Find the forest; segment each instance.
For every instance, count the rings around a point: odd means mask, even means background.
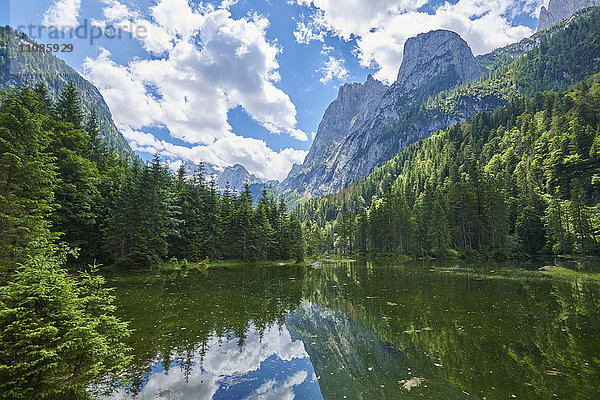
[[[127,383],[122,373],[132,366],[132,351],[126,344],[134,326],[146,335],[148,356],[141,362],[144,373],[134,377],[134,391],[143,388],[152,357],[160,353],[169,367],[172,351],[155,351],[158,345],[168,349],[176,338],[185,338],[186,352],[198,349],[175,311],[187,310],[171,290],[172,282],[160,283],[150,305],[143,274],[172,268],[187,286],[185,300],[191,299],[195,338],[207,343],[213,333],[243,337],[251,322],[260,328],[282,319],[303,300],[335,307],[335,303],[346,299],[345,290],[360,294],[360,307],[349,311],[358,319],[378,318],[376,329],[384,339],[388,322],[377,313],[362,314],[361,309],[374,311],[372,291],[362,293],[344,280],[352,276],[352,267],[345,268],[340,278],[327,279],[327,268],[302,268],[305,255],[317,260],[326,254],[373,256],[384,254],[405,258],[493,257],[502,260],[539,256],[573,256],[577,257],[600,256],[600,76],[597,58],[600,11],[596,10],[570,25],[533,38],[540,43],[524,53],[502,48],[481,62],[490,69],[482,79],[442,92],[425,88],[403,121],[385,128],[382,134],[396,135],[434,117],[463,121],[403,149],[369,175],[339,192],[288,209],[285,199],[263,190],[257,200],[247,184],[243,191],[221,190],[200,166],[190,175],[182,166],[175,172],[158,155],[146,163],[108,136],[106,111],[86,98],[84,81],[24,84],[20,82],[0,94],[0,398],[86,399]],[[215,271],[189,273],[189,268],[223,260],[240,262],[295,261],[300,268],[260,269],[249,285],[239,274],[223,287]],[[99,271],[121,273],[141,284],[137,291],[123,287],[125,304],[159,319],[157,323],[117,318],[114,294]],[[7,60],[14,50],[15,31],[0,28],[0,76],[9,75]],[[51,57],[42,61],[47,74],[64,67]],[[397,285],[386,269],[381,269],[379,282]],[[233,325],[226,325],[222,309],[235,315]],[[444,317],[449,315],[445,301],[435,301]],[[382,310],[400,305],[380,298]],[[18,66],[34,62],[24,55]],[[413,330],[401,325],[402,337]],[[426,289],[417,295],[431,301]],[[447,290],[443,276],[439,291]],[[371,272],[356,281],[368,281]],[[267,312],[262,319],[255,310]]]
[[[515,99],[505,107],[492,113],[483,113],[408,147],[369,176],[340,192],[300,205],[298,211],[306,230],[309,254],[329,252],[354,253],[391,253],[400,255],[443,257],[460,253],[481,252],[505,257],[541,254],[599,255],[600,223],[600,78],[598,74],[564,92],[544,92],[528,98]]]
[[[43,84],[34,88],[23,86],[0,96],[0,146],[1,160],[0,185],[3,191],[0,201],[0,261],[6,267],[19,260],[32,242],[61,241],[79,249],[79,262],[84,262],[142,268],[154,267],[168,260],[202,261],[206,259],[236,259],[245,261],[303,259],[303,238],[300,222],[295,214],[289,212],[283,202],[278,202],[264,192],[255,207],[249,187],[240,193],[229,191],[219,192],[214,182],[203,175],[201,167],[193,176],[186,176],[183,167],[174,175],[157,156],[148,164],[120,156],[110,151],[100,137],[95,113],[84,121],[77,89],[69,84],[55,103],[50,100]]]

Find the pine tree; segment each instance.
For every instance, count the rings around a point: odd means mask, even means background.
[[[169,234],[169,207],[168,198],[170,179],[168,171],[162,164],[157,154],[150,165],[145,167],[141,176],[139,192],[139,225],[133,233],[132,258],[134,265],[143,266],[156,265],[167,255],[168,247],[167,238]]]
[[[301,262],[304,260],[305,250],[304,238],[300,221],[295,213],[291,213],[289,220],[290,220],[289,225],[291,242],[292,256],[297,262]]]
[[[95,111],[92,111],[86,123],[85,131],[88,136],[88,158],[92,161],[99,165],[100,165],[107,156],[108,152],[100,136],[100,133],[97,116]]]
[[[64,240],[85,250],[89,246],[90,234],[96,222],[95,205],[99,200],[99,195],[97,187],[99,182],[99,172],[96,164],[88,158],[88,144],[89,138],[85,132],[71,124],[60,121],[50,121],[48,125],[53,132],[51,144],[52,152],[57,161],[59,177],[55,191],[55,198],[60,207],[54,212],[51,219],[54,231],[61,233]]]
[[[92,384],[104,384],[104,390],[109,392],[123,382],[119,375],[132,359],[126,354],[129,350],[121,341],[130,334],[127,325],[114,316],[114,298],[104,286],[104,279],[98,274],[82,273],[80,278],[71,278],[61,266],[67,255],[55,255],[47,251],[28,259],[6,286],[0,287],[0,376],[0,399],[31,398],[88,398],[87,388]]]
[[[252,196],[249,185],[246,183],[242,192],[237,198],[235,210],[235,220],[234,225],[236,230],[235,255],[243,260],[248,260],[252,255],[256,253],[256,247],[257,243],[253,241],[252,226],[251,227],[253,213],[252,200]]]

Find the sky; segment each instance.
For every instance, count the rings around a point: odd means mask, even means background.
[[[535,32],[539,10],[549,0],[413,0],[217,0],[211,1],[165,0],[13,0],[0,0],[0,24],[8,24],[25,32],[33,25],[32,38],[41,43],[73,43],[73,51],[55,53],[99,88],[112,113],[115,122],[133,149],[146,160],[157,153],[174,168],[183,161],[206,162],[222,167],[239,163],[262,179],[284,179],[295,162],[301,164],[309,149],[325,109],[336,97],[341,84],[365,81],[368,73],[387,84],[394,83],[401,62],[404,43],[410,37],[435,29],[447,29],[459,33],[470,45],[476,56],[529,36]],[[51,34],[57,27],[80,34],[73,38],[58,39]]]

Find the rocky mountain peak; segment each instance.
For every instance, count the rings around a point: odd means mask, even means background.
[[[405,42],[403,61],[400,67],[396,84],[404,87],[405,92],[410,92],[423,86],[433,79],[448,74],[448,79],[456,80],[456,84],[476,79],[481,76],[482,71],[469,46],[457,33],[445,30],[434,30],[409,39]]]
[[[250,174],[244,166],[240,164],[236,164],[232,166],[228,166],[223,169],[209,163],[203,163],[203,172],[207,181],[214,179],[219,189],[224,190],[228,185],[231,190],[242,191],[245,183],[251,184],[262,184],[261,180],[253,174]],[[192,175],[196,173],[198,169],[198,165],[189,161],[184,162],[184,167],[187,175]]]
[[[548,8],[542,6],[539,18],[537,32],[551,27],[570,17],[578,11],[587,7],[600,5],[600,0],[550,0]]]
[[[367,97],[369,92],[378,91],[378,90],[387,87],[383,83],[377,80],[370,74],[369,74],[364,84],[359,83],[345,84],[340,87],[338,95],[338,100],[344,101],[353,100],[357,100],[362,97],[364,97],[366,93]]]

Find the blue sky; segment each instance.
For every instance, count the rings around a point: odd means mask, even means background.
[[[546,0],[453,0],[449,2],[418,0],[223,0],[197,2],[182,0],[33,0],[25,2],[11,1],[9,22],[3,12],[3,24],[77,27],[93,25],[98,33],[113,26],[128,31],[143,32],[133,37],[127,33],[120,39],[100,38],[91,43],[89,37],[69,40],[74,46],[74,52],[57,54],[99,88],[112,111],[115,121],[134,149],[145,158],[158,151],[174,167],[182,160],[205,161],[222,167],[239,163],[263,179],[284,179],[293,163],[301,163],[311,144],[324,110],[336,96],[340,85],[347,82],[364,82],[369,73],[389,84],[393,83],[402,58],[402,49],[406,39],[419,33],[441,28],[456,31],[470,44],[475,54],[482,54],[532,34],[537,24],[537,13]],[[53,44],[46,31],[38,41]]]

